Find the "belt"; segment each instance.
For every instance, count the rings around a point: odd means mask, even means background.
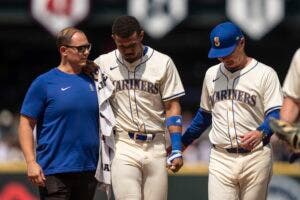
[[[252,152],[250,151],[252,150],[248,150],[243,148],[234,147],[236,148],[225,148],[217,147],[217,146],[213,144],[212,146],[215,148],[223,149],[227,151],[229,153],[239,153],[244,154]]]
[[[155,134],[149,134],[148,132],[148,134],[136,132],[128,132],[128,135],[131,139],[136,140],[144,141],[148,142],[152,141],[155,137]]]

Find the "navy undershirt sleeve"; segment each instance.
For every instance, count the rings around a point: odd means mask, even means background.
[[[266,115],[264,120],[262,124],[256,129],[260,131],[261,131],[269,137],[271,137],[273,133],[273,132],[269,125],[269,122],[271,118],[279,119],[280,117],[280,109],[275,109],[277,110],[274,110],[270,112]]]
[[[204,131],[211,125],[212,121],[212,117],[211,113],[205,111],[200,108],[199,108],[189,127],[187,129],[182,137],[181,142],[182,140],[183,145],[186,146],[190,145],[194,140],[200,137],[203,132]]]

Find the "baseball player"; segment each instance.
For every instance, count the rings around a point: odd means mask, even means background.
[[[192,143],[194,139],[198,138],[207,127],[212,123],[212,128],[209,134],[209,138],[213,146],[211,150],[209,166],[209,176],[208,191],[210,200],[257,200],[266,199],[268,184],[270,180],[272,172],[272,151],[269,142],[272,132],[268,123],[270,117],[279,118],[279,110],[282,103],[282,96],[280,84],[276,73],[273,69],[253,58],[247,56],[244,49],[245,45],[245,39],[240,29],[234,24],[230,22],[226,22],[218,25],[210,33],[211,48],[208,55],[209,58],[218,58],[220,63],[209,68],[206,73],[203,85],[200,107],[195,117],[182,138],[182,142],[185,147]]]
[[[145,200],[163,200],[167,199],[167,177],[166,160],[169,168],[174,172],[178,171],[183,164],[181,150],[181,133],[182,125],[181,108],[179,102],[179,97],[185,94],[180,78],[174,63],[170,57],[142,44],[144,34],[138,22],[134,17],[128,16],[120,16],[114,22],[112,28],[112,37],[116,45],[117,49],[104,55],[100,55],[95,61],[112,81],[115,87],[113,95],[110,101],[117,122],[115,130],[116,149],[111,168],[113,190],[116,199]],[[170,134],[172,145],[172,154],[166,159],[165,132],[167,127]]]
[[[291,123],[295,122],[298,118],[299,116],[300,88],[300,78],[299,80],[300,74],[300,49],[298,49],[295,53],[291,62],[289,70],[286,77],[283,85],[283,89],[284,99],[282,108],[280,112],[280,118],[284,121]]]
[[[283,90],[284,98],[283,105],[280,112],[280,120],[272,120],[270,126],[276,133],[279,138],[285,140],[296,152],[290,156],[290,162],[294,161],[295,159],[300,157],[300,127],[292,124],[297,121],[299,116],[300,106],[300,78],[299,80],[300,74],[300,48],[295,53],[292,60],[287,74],[283,86]]]

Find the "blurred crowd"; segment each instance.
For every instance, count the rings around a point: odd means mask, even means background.
[[[0,163],[7,162],[20,161],[24,161],[23,157],[18,140],[17,132],[19,115],[12,112],[6,109],[2,109],[4,110],[0,110]],[[201,136],[198,140],[197,140],[185,150],[184,155],[185,163],[208,162],[211,145],[208,138],[208,134],[209,130],[206,130]],[[274,134],[271,139],[274,155],[274,161],[288,161],[290,153],[290,151],[284,142],[283,142],[276,137]],[[183,131],[187,128],[191,121],[194,115],[191,111],[183,111],[183,118],[184,121],[183,126]]]
[[[22,161],[23,157],[18,140],[17,130],[18,126],[18,115],[17,115],[6,109],[2,109],[4,110],[0,110],[0,163],[3,162]]]

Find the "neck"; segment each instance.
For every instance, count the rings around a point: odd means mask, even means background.
[[[243,69],[245,67],[251,62],[251,58],[246,55],[245,54],[241,60],[241,62],[240,67],[241,65]]]
[[[144,50],[144,46],[142,44],[140,47],[140,51],[137,56],[135,60],[131,61],[129,61],[123,58],[122,59],[131,64],[132,64],[137,61],[143,59],[141,58],[145,55],[143,55]]]
[[[70,74],[77,74],[81,73],[82,69],[82,67],[80,66],[73,66],[68,63],[64,63],[62,61],[58,67],[58,69],[59,69],[64,72]]]
[[[233,73],[244,68],[245,67],[251,62],[251,58],[246,55],[245,55],[241,57],[240,60],[239,65],[235,67],[231,68],[227,66],[224,65],[227,70]]]

